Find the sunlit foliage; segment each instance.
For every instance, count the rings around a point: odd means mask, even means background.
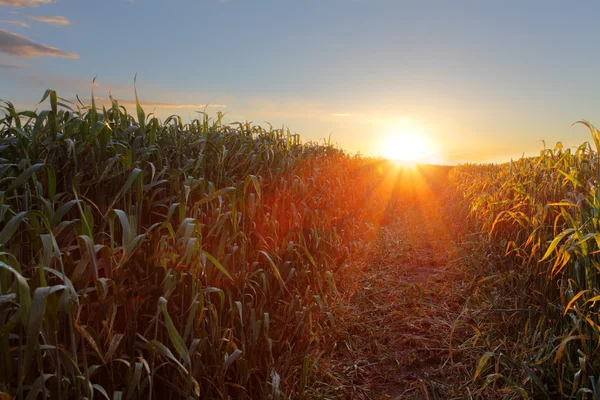
[[[310,397],[312,373],[318,357],[315,345],[336,322],[328,309],[329,294],[336,291],[333,274],[344,269],[370,238],[383,217],[393,189],[391,164],[347,155],[328,143],[304,143],[288,131],[262,128],[248,123],[224,125],[220,112],[214,121],[205,115],[186,124],[175,114],[163,121],[145,113],[138,103],[135,118],[113,98],[110,108],[100,108],[94,103],[74,109],[49,89],[41,100],[51,108],[43,111],[17,111],[10,102],[4,102],[0,130],[0,391],[19,398],[222,398]]]
[[[484,394],[499,388],[516,396],[589,398],[599,398],[600,366],[597,351],[600,341],[600,329],[597,302],[600,298],[600,193],[597,188],[600,176],[598,153],[600,142],[599,132],[587,122],[583,122],[590,130],[593,144],[585,143],[575,149],[564,148],[560,142],[552,149],[543,149],[539,157],[525,158],[497,166],[464,165],[452,171],[451,178],[469,205],[472,229],[476,233],[480,228],[484,238],[474,252],[478,257],[482,278],[479,289],[470,300],[470,308],[491,310],[486,314],[472,314],[472,320],[463,317],[461,323],[476,328],[471,343],[476,343],[481,355],[473,377]]]

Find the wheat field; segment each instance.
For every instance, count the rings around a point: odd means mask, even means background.
[[[329,142],[304,142],[289,130],[266,128],[244,122],[225,125],[222,113],[185,122],[176,114],[163,121],[137,104],[134,115],[112,98],[110,107],[72,105],[50,89],[42,96],[43,111],[19,110],[5,100],[0,127],[0,399],[144,399],[477,398],[597,398],[600,381],[599,342],[600,196],[598,192],[600,133],[586,121],[592,140],[575,149],[557,147],[541,150],[540,155],[503,164],[400,167],[386,160],[350,155]]]

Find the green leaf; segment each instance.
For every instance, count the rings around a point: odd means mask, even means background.
[[[259,252],[264,255],[267,259],[269,263],[272,268],[274,274],[277,279],[282,287],[282,288],[287,290],[287,288],[277,267],[273,260],[265,251],[261,250]]]
[[[202,250],[202,254],[206,256],[206,258],[212,262],[219,271],[223,273],[226,277],[233,281],[232,277],[228,272],[221,264],[218,260],[206,251]]]
[[[29,178],[29,177],[43,167],[44,167],[44,163],[37,163],[39,164],[35,164],[28,168],[19,175],[7,189],[6,191],[10,192],[11,191],[23,185]]]
[[[79,299],[76,291],[71,281],[61,272],[51,268],[45,268],[44,271],[50,273],[54,275],[58,278],[62,280],[65,285],[69,290],[68,289],[68,294],[70,298],[74,304],[78,304],[79,303]]]
[[[94,279],[98,279],[99,276],[98,271],[98,267],[96,255],[96,250],[91,238],[86,235],[81,235],[77,238],[84,243],[82,247],[87,250],[88,256],[92,265],[93,269],[92,270]]]
[[[99,359],[103,360],[104,358],[100,349],[94,338],[85,328],[85,327],[80,326],[75,320],[74,325],[76,329],[80,334],[83,338],[83,339],[89,343],[92,348],[96,353],[98,355]]]
[[[128,384],[128,388],[126,396],[126,400],[130,400],[133,396],[136,390],[139,385],[142,372],[143,365],[140,363],[136,362],[134,366],[134,372],[131,379]]]
[[[157,340],[152,340],[145,344],[151,350],[156,351],[162,355],[166,357],[177,364],[181,368],[184,373],[188,373],[187,369],[176,359],[171,351],[162,343]]]
[[[109,208],[109,210],[111,210],[115,203],[121,199],[131,188],[136,180],[140,175],[142,172],[142,170],[138,168],[133,168],[128,178],[123,187],[116,196],[113,200]]]
[[[252,183],[257,194],[259,199],[261,198],[261,188],[259,180],[255,175],[248,175],[246,179],[245,178],[244,189],[244,193],[248,192],[247,191],[247,187],[248,187],[250,183]]]
[[[473,379],[473,382],[475,382],[477,378],[482,372],[485,368],[490,358],[495,356],[496,355],[492,352],[486,352],[479,360]]]
[[[195,203],[194,208],[196,208],[203,204],[207,203],[234,190],[236,189],[233,187],[227,187],[222,189],[221,189],[212,194],[207,196],[201,200]]]
[[[26,279],[17,271],[5,263],[0,260],[0,267],[9,271],[17,278],[18,284],[18,288],[19,292],[18,296],[21,315],[23,325],[26,326],[29,320],[29,316],[31,309],[31,300],[30,289]]]
[[[40,237],[41,242],[42,240],[43,254],[43,265],[46,267],[50,267],[51,265],[53,253],[54,248],[53,250],[52,235],[50,234],[44,234],[40,235]]]
[[[5,245],[19,228],[21,222],[24,218],[27,213],[25,212],[20,212],[20,213],[11,218],[11,219],[0,232],[0,247]]]
[[[54,168],[48,165],[46,169],[47,173],[48,197],[50,201],[54,202],[56,193],[56,173]]]
[[[569,302],[565,308],[563,314],[564,317],[566,314],[575,302],[578,299],[583,295],[586,293],[590,292],[590,290],[585,290],[578,292]]]
[[[136,102],[136,110],[138,118],[138,122],[140,127],[140,131],[143,133],[145,130],[145,114],[140,104],[138,97],[136,84],[137,78],[137,73],[134,78],[134,90]]]
[[[523,363],[523,367],[533,382],[534,383],[541,389],[544,394],[550,398],[550,393],[548,393],[548,390],[540,378],[533,370]]]
[[[71,209],[79,200],[71,200],[61,206],[52,216],[50,220],[50,223],[53,227],[60,223],[62,219]]]
[[[44,94],[41,100],[40,100],[38,104],[39,104],[45,101],[47,97],[53,93],[55,91],[51,89],[47,89]]]
[[[187,348],[183,339],[180,335],[173,322],[167,310],[167,301],[162,295],[159,299],[158,304],[159,308],[161,311],[165,320],[169,337],[173,345],[181,358],[183,358],[187,366],[191,366],[191,361],[189,353]]]
[[[22,367],[22,378],[23,380],[32,362],[38,348],[38,343],[42,322],[45,315],[47,301],[47,297],[54,292],[65,289],[66,285],[56,285],[37,288],[34,292],[32,306],[28,326],[24,360]]]
[[[200,302],[195,299],[199,298],[197,293],[193,301],[189,311],[183,338],[187,340],[192,331],[196,317],[197,310],[199,306]]]
[[[537,374],[529,367],[526,364],[522,363],[523,367],[531,379],[542,391],[549,399],[551,397],[546,387],[541,380]]]
[[[566,229],[554,238],[549,247],[540,261],[542,261],[548,258],[552,253],[559,243],[566,235],[575,231],[575,229],[571,228],[567,229]]]
[[[46,380],[51,377],[52,377],[56,376],[53,374],[43,374],[36,379],[33,384],[29,390],[26,400],[36,400],[40,392],[42,392],[42,391],[45,386]]]
[[[232,354],[227,356],[223,364],[223,371],[226,371],[229,367],[242,353],[242,351],[238,349],[236,349]]]
[[[92,387],[96,390],[101,393],[106,400],[110,400],[110,398],[108,395],[108,394],[104,388],[104,387],[98,384],[93,384]]]
[[[128,217],[123,210],[116,209],[112,211],[118,216],[122,229],[122,244],[124,251],[128,245],[131,241],[133,234],[130,227]]]
[[[119,345],[125,334],[117,333],[112,338],[109,348],[104,357],[104,361],[106,362],[110,361],[118,348]]]

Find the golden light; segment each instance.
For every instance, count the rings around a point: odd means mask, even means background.
[[[392,133],[383,141],[381,149],[382,155],[387,159],[404,163],[430,162],[431,156],[435,154],[435,150],[433,144],[423,136],[413,132],[406,131],[401,133]]]

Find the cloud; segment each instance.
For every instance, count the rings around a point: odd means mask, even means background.
[[[27,67],[24,65],[20,65],[2,64],[0,62],[0,69],[21,69]]]
[[[203,103],[172,103],[160,102],[144,101],[140,101],[140,105],[147,107],[175,108],[227,108],[227,105],[223,104]],[[135,104],[135,101],[131,100],[126,100],[124,101],[119,101],[120,103],[131,104]]]
[[[0,20],[0,23],[14,25],[22,27],[30,27],[30,26],[27,22],[23,21],[18,21],[4,20]]]
[[[48,4],[52,3],[53,0],[0,0],[0,6],[19,7],[36,7],[41,4]]]
[[[227,105],[223,104],[211,103],[176,103],[153,101],[148,101],[140,100],[140,105],[145,108],[160,108],[181,109],[185,108],[192,109],[217,108],[227,108]],[[128,107],[136,105],[135,99],[124,99],[114,98],[120,104]],[[106,105],[110,105],[110,101],[108,99],[94,95],[96,102],[101,102]],[[82,101],[91,103],[91,98],[87,97],[79,97]],[[78,103],[75,98],[70,100],[74,103]]]
[[[329,115],[339,117],[345,117],[350,116],[353,114],[349,113],[332,113]]]
[[[6,53],[12,56],[28,58],[39,56],[45,56],[60,57],[72,59],[78,59],[79,55],[72,53],[65,52],[55,47],[37,43],[25,37],[0,29],[0,52]]]
[[[37,16],[27,15],[27,18],[40,22],[54,25],[61,26],[69,25],[71,22],[66,17],[62,16],[50,16],[46,17],[42,16]]]

